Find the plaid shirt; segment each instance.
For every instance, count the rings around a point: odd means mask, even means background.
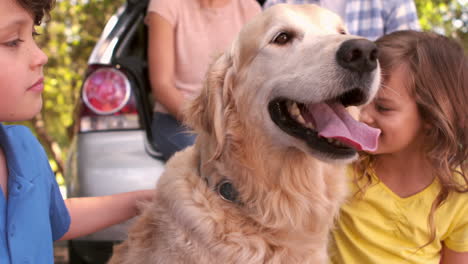
[[[345,15],[344,19],[347,29],[351,34],[365,37],[374,40],[383,35],[394,31],[407,29],[420,30],[415,3],[411,0],[346,0]],[[264,9],[275,4],[283,3],[294,4],[320,4],[320,0],[267,0],[264,5]]]

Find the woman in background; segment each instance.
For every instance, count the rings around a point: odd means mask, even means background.
[[[153,143],[162,154],[165,160],[169,159],[174,153],[194,143],[195,135],[182,125],[182,110],[187,99],[193,98],[201,90],[205,73],[214,57],[227,49],[244,24],[255,15],[261,12],[261,6],[254,0],[150,0],[146,21],[149,32],[149,44],[148,49],[149,71],[152,93],[155,99],[154,114],[152,124]]]

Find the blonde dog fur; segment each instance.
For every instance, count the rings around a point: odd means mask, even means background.
[[[327,259],[327,244],[329,231],[347,192],[344,171],[344,163],[353,160],[357,155],[339,158],[316,151],[301,140],[285,133],[271,121],[267,108],[268,102],[276,97],[284,97],[302,102],[319,102],[343,92],[343,82],[339,82],[341,71],[334,61],[336,51],[342,42],[358,37],[339,33],[345,30],[338,16],[314,5],[276,5],[254,19],[245,26],[229,50],[216,59],[208,72],[204,88],[187,110],[187,123],[198,135],[194,146],[176,154],[166,165],[166,169],[157,184],[154,201],[147,206],[131,228],[127,240],[116,248],[110,263],[129,264],[152,263],[165,264],[188,263],[216,264],[223,263],[255,264],[266,263],[325,263]],[[224,179],[230,181],[238,193],[239,202],[231,202],[221,198],[215,185]],[[375,94],[379,81],[379,71],[377,67],[366,84],[368,100]],[[294,39],[286,45],[277,45],[271,42],[283,30],[293,33]]]

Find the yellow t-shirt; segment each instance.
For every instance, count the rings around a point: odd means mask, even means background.
[[[440,260],[440,253],[443,243],[452,250],[459,252],[468,252],[468,194],[451,193],[444,204],[436,210],[435,218],[436,234],[436,239],[427,246],[419,248],[428,242],[430,233],[428,226],[428,216],[433,202],[439,191],[440,186],[437,180],[422,191],[409,197],[401,198],[393,192],[379,180],[376,175],[372,175],[372,183],[361,198],[352,198],[342,206],[336,228],[332,233],[332,239],[330,249],[330,255],[331,263],[338,264],[438,264]],[[356,186],[351,190],[356,191]],[[348,174],[352,174],[351,168]]]

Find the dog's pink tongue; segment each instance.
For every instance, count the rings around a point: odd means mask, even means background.
[[[351,146],[358,150],[371,151],[375,151],[377,148],[378,137],[380,133],[380,129],[373,128],[363,123],[356,121],[348,112],[343,105],[336,103],[331,104],[323,103],[317,104],[307,105],[307,107],[314,120],[315,128],[318,132],[320,136],[327,138],[332,138]]]

